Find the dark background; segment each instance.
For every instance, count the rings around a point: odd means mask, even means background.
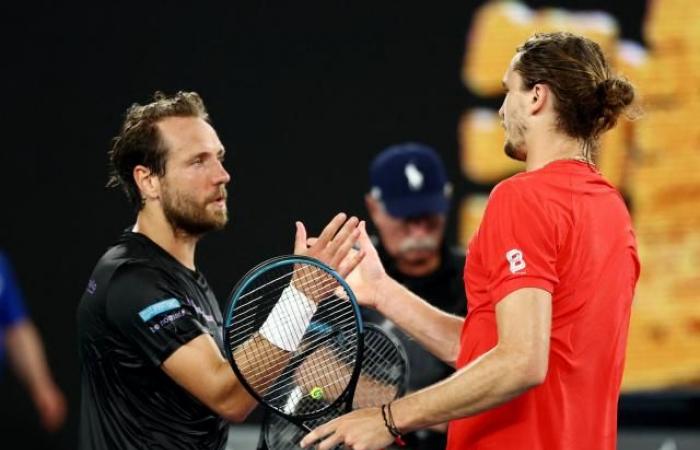
[[[464,43],[474,9],[484,2],[311,2],[231,1],[223,5],[179,5],[169,2],[4,6],[1,14],[3,139],[0,154],[0,194],[2,198],[0,245],[13,261],[31,313],[42,334],[52,368],[70,403],[67,427],[52,437],[42,432],[28,395],[11,373],[6,372],[0,384],[0,433],[5,443],[17,436],[24,448],[75,448],[79,409],[79,379],[75,326],[75,309],[96,259],[134,218],[121,192],[104,188],[107,177],[107,150],[129,104],[147,101],[154,91],[195,90],[202,95],[227,151],[226,166],[231,173],[230,200],[231,222],[227,229],[202,240],[197,260],[222,302],[238,278],[253,265],[266,258],[291,251],[295,220],[303,220],[314,234],[339,210],[365,217],[363,195],[368,186],[367,167],[374,153],[391,144],[412,139],[432,145],[443,155],[458,198],[471,190],[489,188],[468,183],[458,169],[457,122],[464,109],[486,103],[469,93],[460,80]],[[606,1],[530,1],[529,6],[561,5],[571,9],[609,10],[620,22],[623,38],[639,40],[644,2],[635,5]],[[456,222],[452,216],[448,236],[454,242]]]

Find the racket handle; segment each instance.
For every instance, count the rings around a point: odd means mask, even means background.
[[[268,317],[260,329],[259,333],[275,346],[287,351],[293,351],[297,349],[317,308],[317,304],[295,288],[290,284],[283,291],[278,302],[273,308]]]

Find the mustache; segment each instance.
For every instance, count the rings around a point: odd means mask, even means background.
[[[221,187],[218,192],[207,199],[207,203],[216,201],[220,199],[225,200],[223,201],[227,200],[228,194],[227,196],[227,191],[225,187]]]
[[[439,244],[437,238],[430,236],[425,236],[423,237],[410,237],[405,239],[400,243],[399,248],[399,252],[403,253],[411,251],[423,251],[427,250],[429,251],[436,250]]]

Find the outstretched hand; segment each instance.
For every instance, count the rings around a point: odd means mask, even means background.
[[[348,275],[346,280],[353,291],[360,304],[366,306],[376,309],[380,298],[379,290],[382,282],[388,277],[379,257],[377,251],[367,233],[366,228],[366,224],[363,220],[359,226],[359,236],[358,240],[359,252],[364,253],[364,257],[354,270]]]
[[[366,221],[361,221],[358,226],[358,233],[356,245],[348,251],[347,255],[345,256],[346,260],[341,263],[344,267],[353,267],[347,275],[341,274],[345,278],[356,297],[359,304],[376,309],[381,297],[379,290],[381,283],[387,279],[388,277],[377,252],[366,230]],[[309,238],[306,243],[312,247],[317,245],[320,238]],[[359,256],[360,259],[356,261]]]
[[[343,278],[353,271],[362,260],[365,254],[363,251],[354,251],[353,247],[356,243],[360,235],[359,220],[354,216],[348,219],[345,213],[339,213],[328,223],[319,236],[311,243],[307,242],[307,235],[306,230],[302,222],[296,222],[296,231],[294,249],[294,254],[308,256],[317,259],[331,267]]]

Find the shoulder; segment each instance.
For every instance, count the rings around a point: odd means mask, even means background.
[[[180,291],[171,280],[167,273],[158,267],[154,267],[143,261],[129,261],[119,266],[105,287],[105,310],[108,318],[118,322],[123,320],[130,321],[136,313],[141,314],[151,306],[155,304],[160,304],[167,300],[171,303],[180,302],[182,296],[178,294]]]
[[[129,290],[128,291],[150,290],[151,287],[162,283],[167,277],[167,273],[158,267],[151,264],[147,261],[141,260],[131,260],[124,262],[117,267],[109,283],[109,292]]]
[[[537,174],[524,172],[505,179],[498,183],[492,190],[489,197],[490,202],[495,199],[504,200],[515,198],[521,198],[533,195],[540,190],[543,180]]]

